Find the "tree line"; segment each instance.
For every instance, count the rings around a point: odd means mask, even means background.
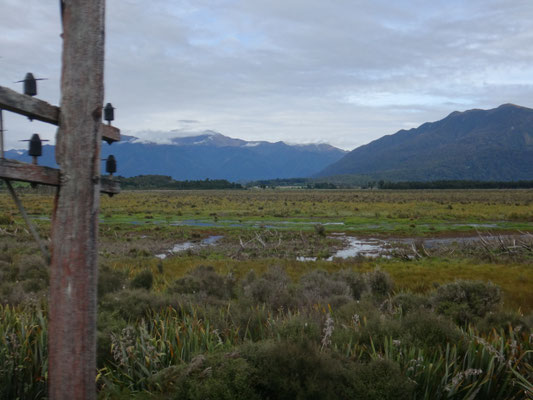
[[[155,175],[140,175],[133,177],[127,178],[119,176],[115,178],[120,184],[122,189],[163,189],[184,190],[203,189],[201,190],[216,189],[243,189],[242,185],[238,183],[230,182],[224,179],[211,179],[207,178],[204,180],[192,180],[178,181],[169,176]]]
[[[432,189],[526,189],[533,188],[533,180],[509,181],[480,181],[458,180],[440,180],[438,181],[421,182],[417,181],[389,182],[381,181],[377,182],[377,187],[380,189]]]

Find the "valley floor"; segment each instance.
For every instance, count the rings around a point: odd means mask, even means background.
[[[149,393],[157,398],[440,398],[526,398],[532,395],[533,361],[533,190],[422,190],[418,191],[322,190],[128,191],[112,198],[102,197],[99,254],[100,273],[98,338],[99,390],[101,398],[144,397]],[[0,366],[0,398],[39,398],[46,394],[46,336],[47,268],[8,195],[0,192]],[[20,197],[43,237],[49,236],[52,195],[23,189]]]

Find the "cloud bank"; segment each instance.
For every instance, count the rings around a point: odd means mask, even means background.
[[[241,139],[298,142],[327,142],[346,149],[352,149],[386,134],[442,118],[453,111],[474,108],[492,108],[507,102],[533,107],[533,23],[533,2],[526,0],[445,0],[426,1],[342,0],[328,2],[321,0],[152,0],[107,0],[105,99],[116,107],[116,123],[124,132],[138,136],[150,131],[213,130]],[[40,82],[40,97],[56,104],[59,100],[60,53],[61,49],[59,7],[55,2],[4,0],[0,17],[0,85],[21,89],[16,83],[29,71],[50,80]],[[20,147],[19,139],[27,139],[35,131],[51,140],[56,128],[4,113],[8,147]]]

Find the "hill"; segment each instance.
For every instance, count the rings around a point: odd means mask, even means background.
[[[504,104],[497,108],[489,110],[474,109],[463,112],[454,112],[438,122],[426,123],[415,129],[401,130],[392,135],[385,136],[366,145],[357,148],[315,175],[319,177],[346,175],[363,175],[371,179],[379,179],[399,181],[465,180],[496,181],[530,180],[533,176],[533,109],[510,104]]]
[[[112,153],[117,160],[118,168],[117,174],[126,177],[141,175],[164,175],[179,180],[225,179],[231,181],[247,181],[264,179],[285,178],[299,176],[306,177],[317,173],[330,164],[340,159],[347,152],[326,144],[289,145],[283,142],[249,141],[231,138],[210,130],[198,135],[171,139],[170,144],[161,144],[143,141],[131,136],[123,136],[122,141],[111,145],[102,144],[102,159]],[[38,160],[41,165],[56,166],[53,146],[45,145],[43,149],[43,156]],[[5,153],[5,157],[30,162],[26,151],[12,150]]]

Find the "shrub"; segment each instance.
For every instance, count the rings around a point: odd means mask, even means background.
[[[400,400],[412,398],[414,385],[402,374],[397,366],[387,361],[373,361],[368,364],[361,364],[337,357],[334,353],[319,352],[317,346],[301,343],[263,341],[259,343],[250,343],[231,353],[219,354],[207,358],[200,356],[194,359],[186,366],[172,366],[151,377],[152,381],[165,390],[174,392],[173,398],[186,400],[215,399],[326,399],[337,399]]]
[[[394,284],[388,273],[377,268],[373,271],[364,274],[371,293],[378,298],[382,298],[388,296],[392,291],[394,287]]]
[[[105,294],[114,292],[119,290],[123,288],[124,282],[126,277],[124,273],[120,271],[114,270],[104,265],[99,268],[98,275],[98,296],[104,296]]]
[[[396,308],[401,308],[402,313],[405,314],[417,311],[424,308],[430,308],[431,304],[427,297],[419,294],[409,293],[404,292],[398,294],[392,298],[392,306]]]
[[[18,278],[19,270],[18,266],[14,266],[9,263],[10,262],[2,261],[0,259],[0,281],[3,282],[10,281],[14,281]]]
[[[396,338],[402,335],[402,330],[401,323],[397,318],[385,317],[383,314],[378,313],[367,316],[366,324],[362,324],[357,333],[359,343],[369,345],[373,342],[383,341],[386,338],[391,337]]]
[[[307,305],[321,304],[324,305],[330,304],[334,308],[339,307],[351,301],[352,295],[351,289],[345,281],[337,279],[337,277],[330,275],[326,272],[321,270],[314,270],[300,278],[300,291],[302,299]]]
[[[195,294],[203,296],[213,297],[217,299],[228,299],[233,297],[233,292],[234,280],[232,276],[224,277],[216,273],[212,266],[205,266],[201,265],[190,271],[184,277],[177,280],[174,283],[169,289],[169,293],[188,294]]]
[[[320,236],[325,237],[326,235],[326,230],[324,225],[322,224],[315,224],[314,227],[316,234]]]
[[[335,278],[346,283],[349,287],[351,291],[351,295],[355,300],[359,300],[365,291],[366,292],[368,289],[368,285],[363,275],[362,275],[351,270],[344,269],[344,270],[337,271],[334,275]]]
[[[276,310],[283,308],[285,309],[294,308],[297,304],[296,298],[291,295],[290,285],[290,281],[283,268],[276,266],[272,266],[261,276],[257,278],[253,271],[247,274],[243,280],[242,286],[243,294],[257,304],[265,304]]]
[[[125,321],[139,319],[147,316],[150,310],[159,310],[169,305],[173,305],[171,299],[162,295],[147,291],[143,289],[136,289],[132,290],[128,289],[113,293],[109,293],[101,298],[99,305],[99,312],[105,311],[110,312],[115,312],[117,317],[124,319]]]
[[[464,324],[485,316],[489,312],[495,310],[501,301],[501,296],[500,289],[495,285],[489,282],[458,280],[458,281],[440,286],[432,296],[432,302],[437,312],[450,317],[460,324]]]
[[[33,303],[46,296],[49,280],[49,270],[44,261],[40,255],[21,255],[14,265],[0,261],[0,282],[2,283],[0,291],[0,302],[15,305],[26,303]]]
[[[242,348],[243,357],[260,373],[254,381],[256,393],[262,398],[291,399],[347,399],[351,398],[378,399],[406,399],[411,397],[413,385],[408,382],[407,378],[403,377],[398,368],[387,362],[374,362],[367,365],[355,363],[339,357],[335,353],[319,352],[317,346],[306,343],[264,342],[257,344],[249,345]]]
[[[429,311],[421,310],[416,313],[411,313],[401,320],[401,328],[400,341],[404,344],[410,344],[419,347],[433,347],[446,346],[446,343],[455,344],[460,340],[462,336],[459,330],[450,320],[440,317]]]
[[[200,400],[209,399],[231,400],[238,399],[247,400],[262,399],[254,389],[254,378],[258,373],[245,359],[234,356],[219,356],[211,358],[208,366],[202,362],[198,362],[196,367],[192,361],[193,368],[182,368],[179,374],[179,378],[175,382],[176,392],[173,398],[180,399]],[[168,382],[168,378],[163,380]]]
[[[97,346],[96,350],[97,364],[99,368],[103,367],[106,362],[113,361],[113,357],[111,353],[111,335],[116,334],[126,327],[126,321],[120,317],[119,312],[107,311],[100,311],[97,316]]]
[[[317,343],[319,343],[321,335],[321,330],[318,324],[313,319],[300,315],[296,315],[284,320],[278,330],[279,337],[285,340],[295,342],[300,342],[311,341]]]
[[[389,361],[383,360],[375,360],[366,365],[361,365],[357,368],[354,385],[355,396],[351,398],[371,400],[403,400],[412,399],[414,390],[416,384],[405,377],[401,372],[399,367],[395,364]]]
[[[129,286],[133,289],[144,289],[149,290],[152,288],[153,282],[153,275],[151,270],[149,269],[145,269],[136,275],[132,280]]]
[[[497,331],[502,331],[500,330],[508,331],[511,326],[516,331],[521,331],[530,334],[532,329],[531,321],[516,312],[510,311],[497,311],[488,313],[487,313],[483,319],[477,324],[477,328],[482,332],[488,333],[494,329]]]
[[[0,215],[0,225],[11,225],[14,223],[14,219],[12,215],[10,214],[2,214],[4,215]]]

